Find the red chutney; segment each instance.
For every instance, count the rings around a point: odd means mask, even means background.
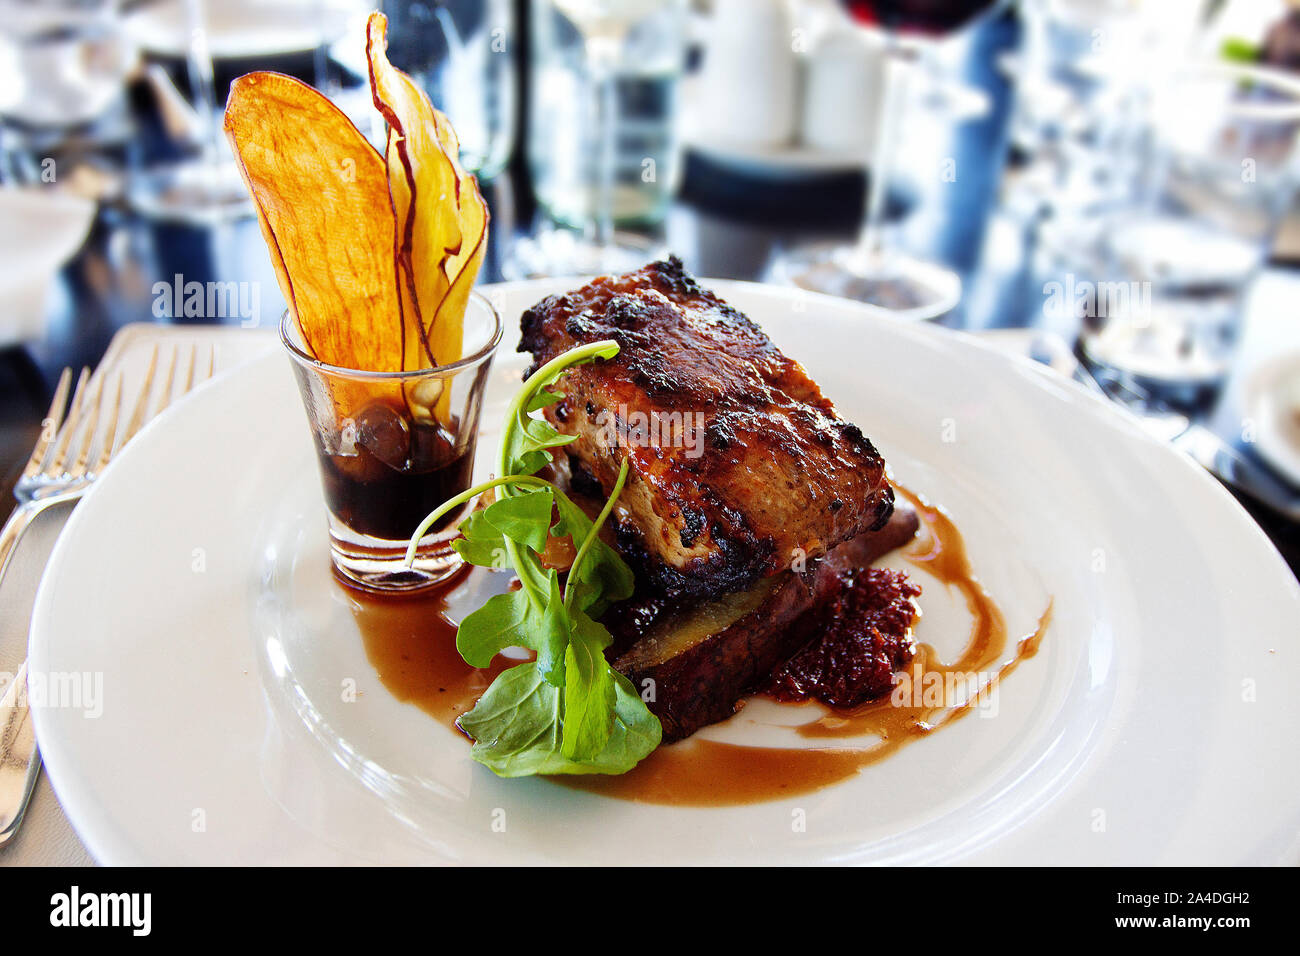
[[[903,572],[872,568],[843,571],[838,592],[810,625],[822,634],[776,671],[761,692],[782,702],[795,702],[816,699],[834,708],[853,708],[892,692],[894,674],[910,661],[915,651],[911,631],[918,612],[914,599],[922,592]]]

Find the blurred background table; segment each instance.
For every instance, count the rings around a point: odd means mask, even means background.
[[[83,246],[61,270],[44,303],[41,334],[0,351],[0,489],[6,496],[36,436],[58,373],[65,366],[95,365],[117,329],[132,321],[205,322],[274,327],[284,306],[254,219],[204,224],[168,221],[134,212],[112,180],[168,153],[167,104],[143,69],[162,66],[182,98],[190,96],[193,74],[178,51],[156,41],[129,82],[120,112],[56,144],[57,166],[90,177],[107,167],[105,190]],[[975,97],[981,106],[961,121],[909,113],[900,175],[888,184],[886,207],[898,242],[910,253],[944,265],[961,277],[964,291],[960,304],[938,321],[964,331],[1045,326],[1043,276],[1035,261],[1033,221],[1010,198],[1017,180],[1034,167],[1012,139],[1016,92],[1008,59],[1024,48],[1026,16],[1004,3],[956,39],[942,44],[944,78]],[[859,227],[868,178],[858,164],[843,160],[814,163],[758,162],[688,142],[660,223],[639,230],[676,253],[701,277],[767,280],[782,253],[811,240],[851,240]],[[505,5],[514,19],[505,52],[513,56],[516,105],[504,168],[483,186],[493,212],[492,242],[479,282],[495,282],[509,274],[513,247],[520,238],[534,236],[547,217],[536,198],[537,164],[528,160],[529,123],[537,102],[528,89],[535,19],[522,2]],[[1217,404],[1204,410],[1205,421],[1226,441],[1242,449],[1242,388],[1250,372],[1272,356],[1300,349],[1294,304],[1300,296],[1300,275],[1283,247],[1277,247],[1250,295],[1232,372]],[[217,103],[232,77],[253,68],[274,68],[345,93],[357,78],[321,49],[216,56],[213,83]],[[247,314],[172,316],[177,284],[236,282],[256,292]],[[1242,495],[1238,496],[1295,569],[1300,566],[1300,534],[1295,523]],[[395,35],[403,17],[436,9],[436,4],[391,4]],[[687,63],[698,64],[701,42],[697,35],[688,42]],[[41,155],[26,145],[28,166]],[[131,3],[127,13],[155,5]],[[230,53],[213,40],[213,54]]]

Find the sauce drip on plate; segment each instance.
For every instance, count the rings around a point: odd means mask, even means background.
[[[1017,664],[1036,653],[1052,618],[1050,603],[1033,632],[1017,640],[1013,654],[1006,655],[1008,636],[1003,614],[972,572],[962,536],[946,512],[896,484],[896,489],[915,505],[922,524],[917,536],[902,552],[907,561],[961,592],[973,619],[967,644],[955,661],[944,663],[931,645],[920,643],[895,694],[850,710],[834,710],[796,729],[811,744],[807,749],[740,746],[697,737],[660,748],[626,775],[554,778],[564,785],[629,800],[672,805],[723,806],[774,800],[813,791],[848,778],[917,739],[970,712]],[[385,598],[348,592],[369,658],[384,685],[400,700],[416,705],[449,726],[474,703],[500,671],[518,662],[499,658],[486,670],[465,665],[455,650],[455,627],[445,618],[446,600],[442,591],[417,597]],[[968,682],[960,678],[977,674],[983,678]]]

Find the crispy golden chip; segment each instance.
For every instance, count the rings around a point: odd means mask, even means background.
[[[461,233],[461,244],[456,250],[451,250],[441,266],[449,283],[449,290],[440,306],[428,335],[433,354],[461,356],[463,348],[463,320],[470,292],[486,251],[489,213],[474,177],[468,175],[459,164],[459,145],[452,127],[443,115],[437,112],[439,138],[456,174],[457,211]]]
[[[449,248],[460,247],[460,231],[455,198],[456,185],[455,170],[437,138],[437,122],[430,101],[409,77],[392,67],[385,55],[386,17],[372,13],[367,25],[367,51],[373,102],[390,127],[387,155],[388,179],[399,232],[398,254],[408,260],[415,289],[415,305],[421,321],[421,334],[427,345],[428,329],[450,284],[440,266]],[[447,357],[430,353],[432,364],[446,364]]]
[[[375,371],[410,371],[452,363],[462,358],[464,314],[486,247],[488,212],[475,179],[459,165],[459,144],[450,124],[408,76],[392,67],[385,53],[387,19],[372,13],[367,25],[367,53],[373,102],[389,125],[387,146],[381,155],[327,98],[296,80],[274,73],[254,73],[235,81],[227,107],[225,127],[258,210],[260,224],[283,292],[312,355],[330,364]],[[416,421],[438,418],[449,425],[449,393],[419,386],[402,396]],[[355,397],[347,386],[336,386],[332,399],[345,415],[366,396],[360,386]]]
[[[398,133],[389,128],[386,154],[390,177],[390,201],[394,212],[396,271],[399,295],[402,306],[402,370],[416,370],[432,366],[436,364],[426,338],[425,327],[420,314],[412,249],[413,219],[408,215],[410,187],[397,154]]]
[[[449,123],[407,75],[393,68],[385,55],[387,18],[377,13],[370,16],[367,27],[367,50],[373,100],[390,127],[388,159],[390,189],[399,227],[399,254],[408,262],[423,341],[434,363],[444,366],[462,358],[464,311],[485,247],[488,214],[475,179],[465,173],[458,163],[458,143]],[[446,395],[439,415],[445,418]]]
[[[396,279],[396,226],[384,160],[342,112],[322,94],[295,79],[277,73],[259,72],[238,78],[231,87],[224,124],[243,177],[253,197],[281,287],[312,355],[329,364],[380,371],[402,369],[401,308]]]
[[[462,246],[444,261],[442,267],[450,282],[448,292],[438,307],[429,337],[429,343],[434,355],[462,356],[464,319],[470,294],[487,248],[488,210],[474,178],[465,176],[459,165],[456,152],[450,152],[458,177],[458,207],[462,233]],[[437,415],[444,422],[448,420],[450,395],[445,395],[438,406]]]

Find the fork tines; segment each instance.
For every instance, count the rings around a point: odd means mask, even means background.
[[[124,373],[118,370],[110,392],[106,390],[106,373],[102,370],[93,375],[87,367],[81,370],[69,401],[68,396],[72,380],[72,368],[65,368],[60,377],[38,441],[22,475],[22,479],[76,479],[96,475],[146,422],[166,408],[172,401],[190,391],[200,378],[205,379],[212,375],[215,355],[210,353],[205,375],[198,367],[198,345],[190,346],[183,361],[179,344],[172,349],[159,378],[160,347],[155,344],[151,351],[147,369],[129,418],[121,420],[124,386]],[[178,385],[177,373],[183,364],[184,370]]]

